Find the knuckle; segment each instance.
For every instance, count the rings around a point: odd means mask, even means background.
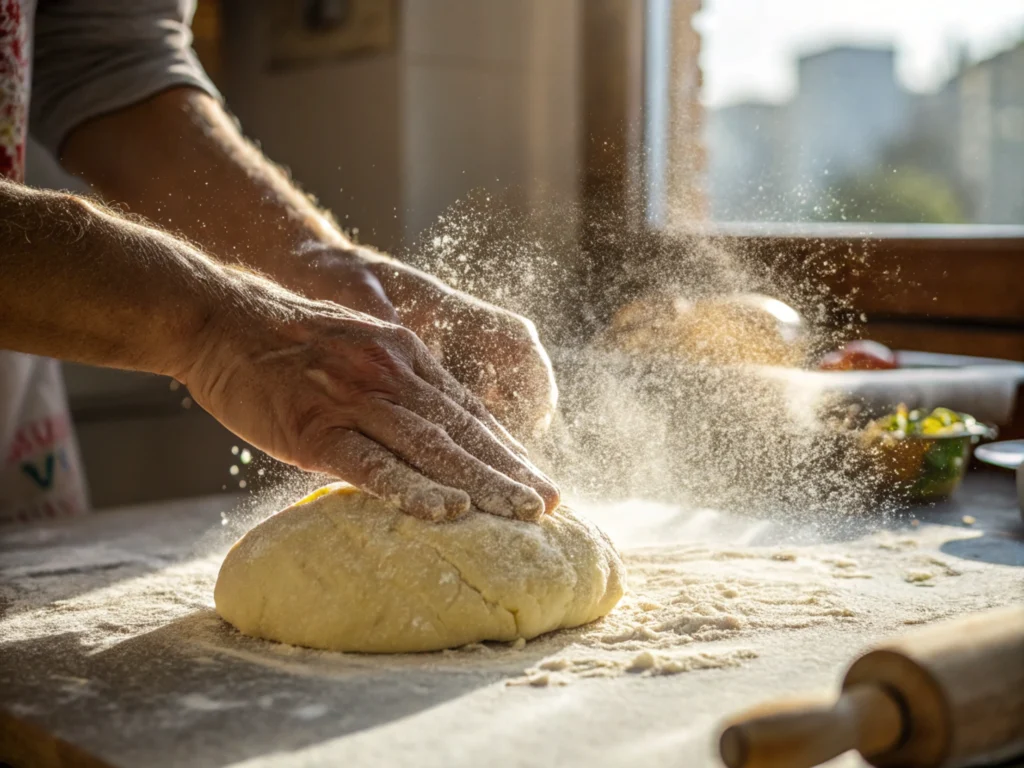
[[[467,391],[462,390],[461,404],[466,411],[478,420],[488,421],[491,417],[490,413],[479,397]]]
[[[417,350],[422,343],[416,334],[407,327],[400,325],[393,325],[390,330],[393,338],[403,349],[410,350]]]
[[[417,425],[414,429],[414,438],[417,444],[422,447],[425,452],[433,452],[447,450],[453,445],[453,442],[448,434],[444,429],[437,425],[429,422],[424,422]]]
[[[294,425],[295,443],[294,453],[297,465],[302,469],[315,470],[323,463],[324,458],[331,449],[332,430],[327,426],[326,414],[320,409],[310,409],[299,414]]]
[[[410,373],[412,366],[412,361],[409,354],[395,344],[378,341],[372,341],[360,347],[350,359],[353,368],[354,380],[361,388],[375,391],[385,384],[387,389],[393,389],[394,383]]]
[[[486,410],[467,404],[462,411],[453,415],[453,427],[463,438],[471,440],[476,444],[485,441],[486,436],[490,429],[489,424],[491,420]]]
[[[523,342],[533,344],[538,342],[538,334],[536,326],[529,318],[517,315],[511,315],[509,322],[511,333]]]
[[[286,423],[286,429],[299,440],[304,442],[322,431],[326,418],[326,411],[321,400],[317,398],[310,402],[300,404],[291,411],[290,416]]]
[[[381,455],[362,456],[362,463],[367,485],[374,492],[386,498],[400,493],[405,486],[405,477],[395,459]]]

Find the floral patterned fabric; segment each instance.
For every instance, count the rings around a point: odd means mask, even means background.
[[[74,516],[87,510],[87,494],[58,361],[0,350],[0,525]],[[31,45],[35,5],[34,0],[0,0],[0,176],[23,183],[25,171],[25,150],[30,89]]]
[[[28,108],[30,88],[31,40],[29,33],[33,8],[31,3],[24,3],[20,0],[0,0],[0,175],[15,181],[23,181]]]
[[[191,50],[189,25],[195,6],[191,0],[0,0],[0,177],[24,182],[27,128],[47,152],[56,155],[69,132],[84,120],[134,104],[172,86],[187,86],[220,97]],[[75,516],[89,510],[87,487],[58,361],[0,350],[0,525]]]

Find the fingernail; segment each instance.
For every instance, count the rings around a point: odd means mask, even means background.
[[[561,503],[560,492],[556,486],[553,486],[543,495],[545,511],[552,512],[559,507],[560,503]]]
[[[458,505],[460,496],[465,497],[465,506],[468,507],[468,497],[457,491],[447,494],[437,488],[430,488],[415,492],[406,499],[407,510],[416,517],[436,522],[453,517],[452,512]]]
[[[544,514],[545,508],[545,502],[541,496],[535,491],[529,488],[523,488],[514,493],[512,500],[515,517],[522,520],[536,521]]]
[[[542,498],[544,507],[546,511],[553,511],[560,504],[560,491],[557,485],[545,474],[537,470],[540,480],[531,484],[534,489]]]
[[[469,512],[471,505],[471,501],[469,495],[462,491],[452,490],[447,495],[445,501],[446,515],[448,519],[454,520],[462,517]]]

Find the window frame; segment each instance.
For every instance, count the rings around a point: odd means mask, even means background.
[[[668,5],[662,0],[588,0],[581,9],[583,34],[582,207],[581,241],[588,260],[583,276],[594,285],[590,293],[600,316],[614,297],[614,279],[642,249],[627,246],[631,237],[647,241],[673,237],[672,233],[692,234],[698,225],[712,242],[775,261],[778,269],[806,269],[805,258],[832,258],[840,267],[820,279],[836,294],[854,297],[847,310],[867,318],[868,329],[882,327],[895,339],[901,335],[898,329],[944,328],[946,338],[967,334],[1000,336],[988,345],[1024,360],[1024,225],[954,225],[799,223],[703,223],[701,202],[684,199],[693,186],[672,177],[651,180],[651,153],[645,151],[644,133],[666,129],[655,125],[649,112],[653,102],[661,103],[654,117],[670,112],[672,128],[667,148],[660,145],[655,162],[679,163],[678,153],[686,149],[688,169],[702,169],[703,147],[685,147],[681,129],[696,137],[692,110],[695,94],[685,90],[700,87],[699,44],[690,25],[691,14],[699,9],[701,0],[679,0]],[[683,50],[671,52],[673,83],[656,85],[657,94],[645,91],[653,80],[645,75],[645,66],[664,64],[665,57],[651,57],[645,52],[644,41],[648,24],[669,24],[673,41],[684,40]],[[694,218],[690,221],[672,221],[663,208],[650,206],[650,191],[664,190]],[[590,218],[622,221],[623,237],[613,239]],[[900,274],[900,283],[871,279],[874,274]]]
[[[630,259],[660,259],[679,244],[666,243],[678,234],[692,237],[694,226],[712,243],[762,259],[775,269],[807,270],[807,259],[831,260],[837,268],[818,275],[829,293],[849,299],[830,308],[837,322],[859,320],[858,335],[900,348],[976,355],[1024,361],[1024,227],[865,224],[709,224],[703,221],[701,201],[682,200],[694,190],[693,177],[680,179],[674,170],[654,185],[683,201],[694,220],[685,223],[666,221],[665,209],[651,210],[644,195],[650,190],[642,130],[653,130],[644,109],[652,94],[646,94],[644,29],[665,3],[635,3],[630,0],[589,0],[581,8],[583,113],[580,123],[582,156],[580,240],[584,257],[577,270],[588,305],[579,324],[584,338],[599,330],[611,313],[639,287],[622,278],[632,272]],[[672,5],[672,39],[687,41],[671,55],[674,79],[658,98],[668,98],[672,130],[667,147],[660,149],[672,169],[681,164],[687,173],[704,170],[703,146],[684,144],[701,120],[696,101],[682,86],[700,87],[699,40],[690,26],[690,15],[700,8],[700,0],[676,0]],[[1003,428],[1003,438],[1024,437],[1024,408],[1018,408],[1014,423]],[[622,231],[610,236],[602,220],[621,221]],[[1024,403],[1024,384],[1018,390],[1018,402]],[[874,279],[887,273],[897,280]]]

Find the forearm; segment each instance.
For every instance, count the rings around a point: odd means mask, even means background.
[[[181,233],[220,261],[252,268],[310,299],[327,300],[388,322],[404,325],[418,335],[434,353],[513,427],[525,430],[551,417],[557,393],[550,364],[534,330],[524,319],[473,299],[410,267],[368,249],[354,247],[325,214],[255,147],[246,141],[218,103],[202,92],[177,88],[110,115],[88,121],[71,133],[63,148],[62,162],[104,195],[172,231]]]
[[[82,124],[66,140],[61,158],[66,168],[83,177],[108,199],[128,204],[130,210],[190,239],[216,258],[255,269],[288,284],[291,268],[319,246],[350,247],[349,241],[287,175],[241,135],[235,123],[214,99],[196,90],[181,88],[169,90],[135,106]]]
[[[163,233],[123,219],[87,201],[65,193],[46,192],[0,180],[0,348],[105,366],[147,371],[181,377],[189,363],[190,345],[216,307],[223,302],[227,282],[222,268],[197,251]]]

